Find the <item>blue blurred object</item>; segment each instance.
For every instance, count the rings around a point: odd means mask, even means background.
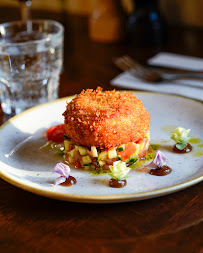
[[[159,7],[158,0],[134,0],[134,9],[130,16],[129,17],[127,23],[127,35],[128,41],[132,44],[136,46],[157,46],[159,47],[164,44],[166,37],[166,28],[165,23],[160,11]]]

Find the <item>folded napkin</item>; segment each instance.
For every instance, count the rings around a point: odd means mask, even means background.
[[[150,91],[164,93],[180,95],[198,100],[203,101],[203,80],[182,79],[171,82],[167,82],[155,84],[143,81],[133,76],[127,71],[122,73],[116,77],[111,81],[111,84],[116,86],[129,88],[132,89]],[[192,70],[203,71],[203,59],[198,58],[194,57],[184,56],[170,53],[166,53],[162,52],[149,59],[147,63],[159,66],[170,67],[188,70]]]

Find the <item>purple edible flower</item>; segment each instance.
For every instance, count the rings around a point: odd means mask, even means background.
[[[61,163],[57,163],[54,169],[54,173],[55,172],[61,175],[62,176],[58,178],[54,181],[54,185],[57,185],[62,183],[66,181],[66,180],[70,175],[70,168],[69,166],[65,164],[60,162]]]
[[[159,168],[163,167],[163,166],[168,164],[168,160],[164,154],[159,150],[158,149],[155,153],[155,157],[153,161],[144,167],[150,169],[154,169],[158,167]]]
[[[168,164],[168,161],[165,155],[159,150],[158,149],[155,153],[155,160],[154,158],[153,162],[156,166],[160,168],[163,167],[163,166]]]

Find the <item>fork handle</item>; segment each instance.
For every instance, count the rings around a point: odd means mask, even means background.
[[[162,78],[166,80],[172,81],[173,80],[184,78],[190,78],[203,79],[203,73],[196,73],[192,72],[188,72],[186,73],[178,73],[174,74],[173,72],[173,74],[169,73],[162,73]]]

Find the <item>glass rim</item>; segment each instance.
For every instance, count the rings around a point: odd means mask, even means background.
[[[53,34],[51,34],[51,36],[46,38],[34,40],[23,42],[1,42],[0,40],[0,46],[17,46],[33,44],[33,43],[35,44],[48,41],[51,39],[55,38],[53,37],[58,37],[62,35],[63,35],[64,31],[64,26],[60,23],[58,21],[46,19],[30,19],[32,20],[24,21],[20,21],[22,20],[16,21],[14,21],[3,23],[0,24],[0,30],[3,25],[3,27],[7,27],[10,25],[16,25],[25,24],[30,21],[31,22],[36,24],[45,23],[49,23],[58,27],[59,29],[59,31]]]

